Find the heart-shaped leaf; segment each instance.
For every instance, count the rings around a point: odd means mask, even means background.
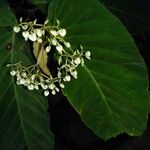
[[[84,123],[96,134],[106,140],[119,134],[124,132],[130,135],[141,135],[146,126],[147,116],[150,109],[150,100],[147,89],[148,85],[147,73],[144,62],[140,56],[133,40],[119,20],[114,16],[97,0],[53,0],[50,5],[48,18],[51,20],[52,24],[56,24],[56,19],[60,19],[60,26],[67,29],[67,35],[66,39],[74,46],[81,44],[85,49],[91,51],[92,55],[92,61],[86,62],[84,67],[79,69],[79,78],[73,81],[67,85],[63,92],[76,110],[80,115]]]
[[[50,131],[49,118],[47,111],[48,106],[47,101],[43,98],[42,94],[34,92],[34,91],[30,92],[30,91],[20,86],[16,85],[15,81],[9,74],[9,69],[6,65],[11,63],[15,63],[20,61],[26,66],[32,64],[32,57],[30,54],[30,50],[28,45],[24,42],[22,37],[19,37],[13,33],[13,28],[12,24],[16,24],[16,20],[14,14],[7,9],[0,9],[0,21],[1,25],[0,32],[0,87],[0,149],[5,150],[21,150],[25,149],[32,150],[36,149],[37,150],[53,150],[53,137]],[[9,13],[11,17],[8,16]]]

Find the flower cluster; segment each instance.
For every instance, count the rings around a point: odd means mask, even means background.
[[[57,19],[57,25],[55,26],[48,25],[48,20],[45,21],[44,24],[37,24],[37,20],[30,22],[23,22],[21,17],[19,25],[15,26],[13,30],[16,33],[22,32],[22,36],[24,37],[25,41],[29,40],[33,42],[33,43],[37,42],[41,44],[44,48],[43,51],[50,54],[49,52],[53,51],[55,55],[55,60],[58,64],[57,73],[57,77],[53,77],[52,75],[45,74],[42,70],[42,69],[38,63],[41,56],[38,56],[37,61],[37,63],[31,66],[27,67],[22,66],[20,62],[15,64],[9,64],[8,66],[12,68],[10,73],[12,76],[16,76],[17,81],[15,82],[19,85],[23,85],[29,89],[30,90],[37,90],[41,89],[44,91],[44,95],[47,96],[50,94],[50,90],[53,95],[54,95],[61,90],[58,88],[64,88],[65,86],[65,82],[69,82],[72,78],[77,79],[78,77],[77,67],[80,65],[84,66],[85,59],[89,59],[90,60],[91,55],[91,51],[85,51],[83,47],[81,45],[74,49],[69,42],[65,40],[65,37],[67,33],[66,29],[58,27],[61,25]]]

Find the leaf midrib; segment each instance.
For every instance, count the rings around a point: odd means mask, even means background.
[[[110,115],[112,119],[112,120],[114,123],[116,127],[116,129],[118,129],[117,126],[116,122],[113,116],[112,111],[109,106],[107,102],[106,98],[102,91],[99,87],[99,86],[96,81],[95,77],[93,75],[86,66],[85,64],[84,67],[87,72],[93,81],[96,86],[97,90],[98,88],[99,94],[102,98],[103,101],[106,106],[106,108],[107,108]]]
[[[19,104],[19,101],[17,93],[16,85],[14,84],[14,80],[12,76],[12,80],[14,92],[15,96],[18,109],[18,113],[19,115],[20,121],[24,135],[26,142],[29,148],[29,144],[25,130],[25,129],[22,116],[21,117],[21,112]],[[14,50],[15,40],[15,35],[17,34],[13,33],[12,38],[12,48],[11,59],[11,63],[13,63]]]

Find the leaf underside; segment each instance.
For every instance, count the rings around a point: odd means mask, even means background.
[[[79,76],[77,80],[74,79],[70,84],[69,82],[63,91],[72,105],[80,115],[84,123],[96,134],[100,137],[106,140],[119,134],[124,132],[130,135],[141,135],[146,126],[147,116],[150,109],[150,101],[147,89],[148,85],[147,71],[143,60],[141,57],[133,40],[119,20],[114,16],[96,0],[53,0],[50,5],[48,18],[55,25],[58,18],[60,22],[60,26],[67,29],[67,35],[66,39],[74,46],[81,45],[87,50],[91,51],[92,55],[92,60],[86,62],[84,67],[79,68]]]

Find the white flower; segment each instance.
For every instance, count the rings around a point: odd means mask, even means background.
[[[47,89],[45,92],[44,90],[44,95],[47,96],[49,95],[49,91]]]
[[[55,87],[55,83],[54,85],[53,83],[49,85],[49,87],[52,91]]]
[[[76,79],[77,79],[77,76],[78,74],[76,70],[74,71],[72,71],[70,72],[72,76]]]
[[[62,63],[62,59],[61,55],[58,59],[58,64],[60,65]]]
[[[61,78],[61,72],[59,70],[57,74],[58,78]]]
[[[45,30],[42,30],[42,35],[45,35]]]
[[[13,70],[10,72],[11,76],[15,76],[16,75],[16,71]]]
[[[26,82],[26,80],[25,79],[21,79],[20,82],[20,84],[24,85]]]
[[[57,40],[53,39],[51,40],[52,44],[56,46],[57,44]]]
[[[56,46],[57,51],[61,54],[63,50],[63,49],[62,45],[57,45],[59,46]]]
[[[23,33],[22,31],[22,34],[24,38],[28,38],[29,36],[29,32],[28,31],[24,31]]]
[[[64,84],[60,83],[60,87],[63,88],[65,87]]]
[[[75,64],[78,65],[81,63],[81,59],[80,58],[76,58],[74,61]]]
[[[34,88],[34,84],[33,86],[32,84],[28,86],[29,91],[30,90],[33,90]]]
[[[42,43],[42,39],[38,37],[37,36],[37,41],[40,43]]]
[[[47,53],[50,52],[51,48],[50,44],[49,46],[47,46],[45,50],[46,50]]]
[[[44,23],[45,24],[47,24],[49,22],[48,18]]]
[[[39,90],[39,89],[38,85],[34,85],[34,89]]]
[[[50,32],[53,36],[57,36],[58,35],[57,31],[53,30],[50,31]]]
[[[23,25],[22,28],[23,30],[27,30],[28,29],[28,25]]]
[[[55,87],[55,89],[58,93],[59,92],[59,88]]]
[[[57,32],[61,35],[60,36],[64,37],[66,34],[66,29],[61,29]]]
[[[42,37],[43,34],[41,29],[36,29],[35,31],[38,37]]]
[[[54,91],[53,89],[52,94],[55,95],[56,93],[55,89]]]
[[[25,78],[27,76],[26,72],[24,72],[20,75],[23,75],[21,76]]]
[[[29,39],[34,42],[35,41],[37,40],[36,34],[34,33],[30,34],[29,35]]]
[[[17,26],[13,28],[14,32],[17,33],[20,31],[20,27]]]
[[[90,59],[91,53],[90,51],[86,51],[85,56],[87,59]]]
[[[66,42],[64,43],[66,47],[70,48],[71,46],[69,42]]]
[[[41,85],[42,89],[46,90],[48,87],[49,86],[42,83]]]
[[[71,79],[70,75],[66,75],[64,79],[62,79],[66,82],[69,82]]]

